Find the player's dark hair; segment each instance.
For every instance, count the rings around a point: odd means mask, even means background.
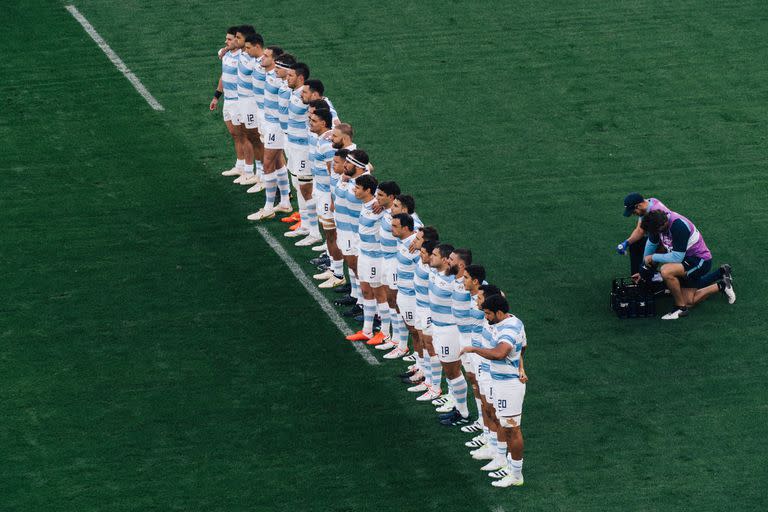
[[[246,43],[250,43],[253,45],[257,45],[263,47],[264,43],[263,37],[260,34],[256,33],[252,33],[245,36],[245,41]]]
[[[296,58],[292,54],[288,53],[281,53],[280,57],[275,57],[276,62],[280,62],[284,66],[292,67],[296,62]],[[274,50],[273,55],[274,57]]]
[[[385,195],[390,196],[396,196],[400,194],[400,187],[396,182],[392,181],[388,181],[384,182],[381,182],[378,187]]]
[[[284,50],[280,46],[272,45],[273,46],[269,46],[265,49],[269,49],[272,53],[272,58],[276,60],[277,60],[277,58],[284,54]]]
[[[424,239],[422,243],[422,249],[426,250],[428,252],[427,253],[431,254],[435,248],[436,247],[437,247],[439,242],[437,240],[433,239]]]
[[[392,216],[392,219],[398,219],[402,227],[407,228],[412,232],[414,228],[414,223],[413,219],[409,214],[405,213],[401,213]],[[381,185],[378,187],[381,188]]]
[[[368,154],[363,150],[359,149],[354,150],[350,151],[349,155],[360,162],[367,165],[370,162]]]
[[[302,76],[306,82],[308,78],[309,80],[310,72],[309,66],[305,63],[301,62],[297,62],[291,67],[295,72],[297,76]]]
[[[451,245],[451,244],[444,243],[437,245],[437,248],[438,252],[442,258],[448,258],[453,251],[454,251],[454,246]]]
[[[476,280],[481,283],[485,280],[486,276],[486,271],[484,266],[476,264],[471,264],[465,267],[465,271],[471,278]]]
[[[463,261],[465,265],[472,265],[472,253],[470,249],[466,248],[457,248],[452,251]]]
[[[360,187],[371,192],[371,194],[375,193],[378,183],[375,177],[369,174],[363,174],[355,179],[355,185]]]
[[[485,298],[495,295],[501,295],[501,290],[496,286],[492,284],[481,284],[479,288],[484,294]]]
[[[323,96],[325,90],[324,85],[321,80],[317,79],[310,79],[305,82],[305,86],[306,84],[312,92],[317,92],[321,96]]]
[[[668,221],[668,217],[667,213],[661,210],[654,210],[644,216],[641,222],[641,228],[649,233],[655,234],[660,232],[664,224]]]
[[[321,99],[316,99],[318,100],[313,100],[309,102],[308,106],[314,109],[323,109],[330,110],[330,106],[329,105],[326,101]]]
[[[237,28],[237,32],[239,32],[245,36],[249,35],[250,34],[256,33],[256,32],[255,28],[251,25],[250,25],[245,24],[238,27]]]
[[[439,234],[436,228],[432,226],[423,226],[418,229],[423,232],[423,240],[430,240],[439,241]]]
[[[226,33],[235,36],[238,31],[239,26],[232,26],[228,28]]]
[[[506,298],[505,298],[500,294],[495,294],[484,298],[482,307],[484,310],[488,310],[494,313],[496,313],[500,311],[504,313],[509,313],[509,304]]]
[[[400,194],[395,198],[400,201],[401,205],[405,207],[409,214],[413,214],[415,210],[415,202],[414,198],[410,195]]]
[[[332,115],[329,109],[315,109],[314,115],[320,118],[325,124],[326,128],[330,129],[332,125]]]
[[[343,149],[340,149],[335,152],[335,156],[336,156],[342,159],[346,159],[347,155],[349,154],[349,150],[347,149],[341,148]]]

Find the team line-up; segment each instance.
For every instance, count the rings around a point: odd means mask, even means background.
[[[362,329],[346,338],[385,350],[384,359],[405,359],[413,363],[400,377],[419,401],[434,404],[440,424],[478,435],[465,443],[474,459],[488,461],[481,469],[489,474],[495,487],[523,486],[523,439],[520,427],[527,379],[522,358],[528,345],[523,323],[509,312],[509,303],[500,288],[486,282],[486,268],[472,262],[472,251],[443,242],[434,226],[425,226],[415,212],[415,198],[402,193],[397,183],[377,179],[367,153],[354,143],[352,126],[342,123],[320,80],[311,79],[309,66],[277,46],[265,46],[263,38],[250,24],[227,29],[225,47],[219,51],[222,73],[209,108],[216,110],[221,99],[224,122],[235,143],[236,165],[221,174],[233,177],[251,193],[265,192],[264,206],[247,219],[264,222],[281,213],[289,226],[284,236],[302,238],[295,243],[321,253],[310,262],[318,267],[319,287],[349,294],[334,302],[340,306],[351,306],[344,314],[362,321]],[[471,385],[479,414],[472,424],[467,402]],[[296,193],[298,212],[291,205],[291,183]],[[447,393],[443,393],[443,374],[447,385]],[[346,264],[349,283],[343,273]]]

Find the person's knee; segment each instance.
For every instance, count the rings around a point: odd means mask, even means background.
[[[660,269],[660,273],[663,279],[671,279],[677,277],[677,273],[675,269],[667,264]]]

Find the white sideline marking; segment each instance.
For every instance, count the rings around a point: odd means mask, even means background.
[[[155,111],[164,111],[164,107],[158,102],[146,88],[139,79],[127,66],[122,60],[98,33],[90,23],[78,10],[74,5],[68,5],[64,7],[81,25],[88,34],[102,50],[121,73],[125,76],[138,92]]]
[[[267,229],[261,226],[257,226],[257,230],[268,244],[283,261],[306,290],[319,305],[342,334],[346,336],[352,333],[348,326],[332,305],[322,294],[313,282],[307,276],[296,262],[286,251],[278,241],[269,233]],[[351,342],[354,348],[369,365],[380,365],[379,361],[375,358],[362,342]]]

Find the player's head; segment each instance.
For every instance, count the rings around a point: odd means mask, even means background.
[[[400,193],[400,187],[396,182],[392,181],[380,182],[375,195],[378,203],[384,208],[391,208],[392,203],[397,195]]]
[[[421,226],[417,231],[417,239],[422,240],[432,240],[439,241],[439,234],[436,228],[432,226]]]
[[[304,82],[310,77],[310,71],[308,65],[302,62],[297,62],[288,71],[286,77],[287,84],[291,89],[295,90],[303,86]]]
[[[391,225],[392,229],[392,233],[395,238],[401,239],[405,239],[413,234],[414,225],[413,218],[406,213],[401,213],[392,216],[392,221]]]
[[[462,276],[465,268],[472,263],[472,253],[470,249],[466,248],[455,248],[449,256],[449,274],[458,276]]]
[[[477,301],[478,307],[482,308],[482,304],[485,298],[488,297],[499,294],[503,296],[503,292],[496,286],[492,284],[481,284],[478,290]]]
[[[261,65],[269,71],[273,69],[275,65],[275,59],[281,56],[284,52],[282,48],[278,46],[273,45],[265,48],[263,53]]]
[[[225,40],[225,47],[229,50],[233,50],[237,48],[236,43],[237,26],[233,26],[228,28],[226,33]]]
[[[251,34],[256,32],[255,28],[251,25],[242,25],[237,27],[235,37],[236,42],[238,48],[244,48],[245,44],[245,39],[247,35]]]
[[[644,216],[641,222],[641,228],[650,234],[657,234],[665,230],[668,224],[668,216],[666,212],[662,210],[654,210]]]
[[[430,260],[430,266],[440,271],[445,271],[449,269],[450,265],[449,260],[450,256],[454,249],[452,245],[444,243],[441,243],[433,249]]]
[[[496,324],[506,318],[509,311],[509,305],[507,299],[500,294],[493,295],[485,295],[482,305],[488,323],[492,325]]]
[[[350,150],[344,149],[340,149],[335,152],[333,160],[333,172],[340,175],[344,173],[344,164],[347,156]]]
[[[330,110],[330,106],[326,101],[321,99],[316,99],[318,100],[313,100],[308,103],[308,110],[310,113],[317,109],[323,109]]]
[[[324,98],[324,86],[321,80],[315,79],[311,79],[306,81],[302,90],[302,99],[306,104],[313,100],[320,99]]]
[[[464,286],[466,290],[473,294],[476,294],[486,277],[486,273],[485,269],[482,265],[474,264],[470,264],[465,267],[464,278]]]
[[[263,51],[263,46],[264,42],[262,36],[256,32],[249,34],[245,37],[245,45],[244,50],[252,57],[258,57],[262,55]]]
[[[366,203],[372,200],[378,184],[376,178],[369,174],[359,176],[355,180],[354,194],[356,198]]]
[[[330,128],[332,121],[332,116],[330,110],[326,109],[316,109],[315,111],[308,115],[309,128],[311,132],[320,135],[328,131]]]
[[[369,163],[369,158],[366,152],[360,149],[356,149],[349,152],[345,160],[344,166],[346,175],[352,177],[365,172]]]
[[[648,201],[644,198],[642,194],[635,192],[627,195],[624,200],[624,210],[623,214],[626,218],[632,215],[642,216],[647,213]]]
[[[432,254],[439,242],[437,240],[427,239],[422,240],[417,240],[417,246],[420,251],[420,256],[422,263],[426,265],[430,265]]]
[[[296,60],[294,56],[289,53],[284,53],[279,56],[275,56],[275,69],[276,75],[280,78],[285,79],[289,70],[296,64]]]
[[[415,201],[413,197],[409,195],[399,194],[393,201],[392,210],[393,214],[396,213],[407,213],[412,215],[415,211]]]
[[[354,134],[352,126],[347,123],[341,123],[333,128],[332,139],[332,146],[336,149],[340,149],[349,146],[352,142]]]

